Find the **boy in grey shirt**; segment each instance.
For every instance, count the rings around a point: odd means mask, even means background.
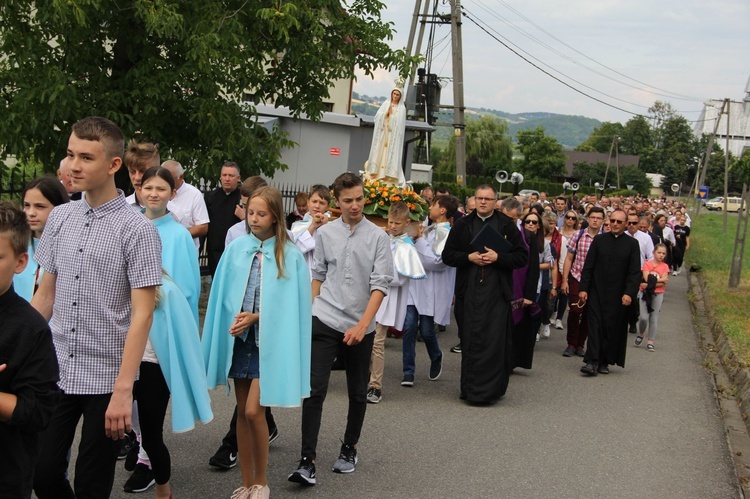
[[[364,200],[363,180],[348,171],[335,179],[333,186],[335,200],[342,212],[342,217],[319,228],[317,233],[312,273],[313,321],[311,363],[311,396],[303,402],[301,460],[297,469],[289,475],[289,480],[305,485],[316,485],[315,464],[318,434],[333,361],[338,356],[343,357],[346,366],[349,403],[347,426],[339,457],[333,467],[333,472],[348,473],[354,472],[357,461],[356,445],[359,439],[367,405],[366,399],[369,376],[369,366],[373,342],[375,315],[388,289],[392,276],[392,257],[389,238],[385,232],[363,216]]]

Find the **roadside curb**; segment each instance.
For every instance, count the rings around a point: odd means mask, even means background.
[[[710,295],[706,290],[705,281],[700,274],[690,272],[687,277],[688,281],[689,301],[693,315],[694,329],[699,338],[702,351],[705,357],[704,366],[712,375],[715,394],[724,422],[728,443],[741,488],[740,492],[743,497],[750,498],[750,429],[748,425],[748,415],[750,407],[750,371],[742,365],[732,350],[730,343],[714,316]]]

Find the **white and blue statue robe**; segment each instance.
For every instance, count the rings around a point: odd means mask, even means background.
[[[169,276],[177,285],[183,293],[188,302],[196,324],[199,324],[198,311],[198,305],[201,289],[200,271],[197,251],[192,237],[187,229],[176,221],[170,212],[165,215],[152,221],[159,233],[162,245],[162,266]]]
[[[33,296],[35,287],[41,279],[44,272],[42,267],[34,260],[35,246],[39,244],[39,239],[32,239],[28,247],[28,262],[26,267],[23,272],[14,275],[13,282],[13,286],[16,293],[30,303]]]
[[[257,252],[261,258],[261,283],[259,317],[259,368],[260,404],[264,406],[296,407],[301,405],[301,399],[310,396],[310,367],[312,311],[309,271],[302,254],[290,241],[284,246],[284,277],[279,277],[274,251],[276,240],[275,236],[262,242],[251,233],[236,239],[225,249],[214,276],[201,340],[209,388],[227,383],[235,339],[228,331],[241,309],[254,256]],[[254,341],[251,334],[247,341]]]
[[[176,283],[165,277],[159,290],[159,304],[154,311],[152,326],[149,335],[149,339],[170,392],[172,401],[172,431],[183,432],[194,428],[196,422],[209,423],[213,418],[197,324],[194,320],[188,302]]]

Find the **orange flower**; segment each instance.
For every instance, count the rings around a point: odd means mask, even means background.
[[[381,200],[378,204],[381,206],[384,206],[385,202],[384,204],[384,201]]]
[[[408,203],[408,206],[410,210],[414,210],[416,208],[414,204]]]
[[[371,192],[369,196],[370,198],[374,198],[376,197],[376,193],[374,191],[372,192]]]

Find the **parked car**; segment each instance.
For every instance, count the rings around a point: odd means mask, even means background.
[[[716,198],[704,199],[701,201],[703,206],[706,207],[707,207],[709,203],[713,203],[719,201],[723,201],[723,197],[714,197]]]
[[[743,211],[746,207],[744,205],[742,198],[738,197],[727,197],[727,212],[738,212],[742,209]],[[722,211],[724,208],[724,200],[722,197],[721,200],[717,202],[711,202],[706,204],[707,209],[712,210]]]
[[[539,195],[539,191],[535,190],[528,189],[524,189],[519,191],[519,195],[529,196],[532,194],[536,194],[538,197]]]

